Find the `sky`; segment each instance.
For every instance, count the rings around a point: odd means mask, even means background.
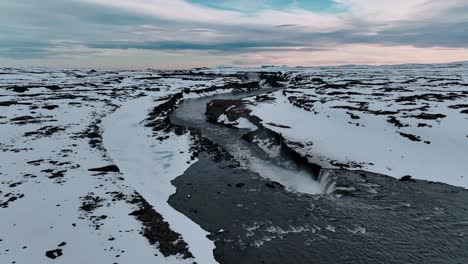
[[[31,66],[130,69],[158,68],[163,69],[174,69],[225,65],[245,67],[249,66],[272,65],[304,66],[360,64],[441,63],[468,60],[468,0],[233,0],[2,0],[0,4],[0,66]]]

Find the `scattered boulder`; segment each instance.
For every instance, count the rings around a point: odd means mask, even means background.
[[[402,182],[415,182],[415,180],[411,177],[413,176],[407,175],[400,178],[401,183]]]
[[[65,246],[67,243],[65,242],[60,243],[58,246],[61,247]]]
[[[418,142],[422,141],[420,137],[415,135],[405,133],[401,132],[398,133],[403,137],[407,138],[412,141]]]
[[[45,105],[47,106],[43,106],[42,108],[48,110],[53,110],[57,108],[59,108],[59,106],[57,105]]]
[[[53,250],[50,250],[45,253],[46,256],[51,259],[55,259],[63,255],[62,249],[57,249]]]
[[[120,170],[118,166],[116,165],[110,165],[108,166],[96,168],[88,169],[88,171],[97,172],[120,172]]]
[[[403,124],[400,120],[399,121],[397,117],[393,116],[389,116],[387,119],[387,122],[394,125],[394,126],[398,128],[409,127],[409,125],[407,124]]]

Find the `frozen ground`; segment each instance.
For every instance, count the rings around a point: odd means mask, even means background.
[[[393,176],[398,178],[408,175],[418,179],[440,182],[467,188],[468,184],[468,91],[468,79],[467,68],[463,65],[439,65],[435,66],[415,65],[410,67],[357,67],[333,69],[311,69],[289,73],[291,77],[288,89],[273,94],[269,100],[257,102],[253,99],[252,114],[262,119],[265,126],[283,135],[296,150],[313,162],[328,168],[343,168],[360,169]]]
[[[178,94],[184,99],[230,92],[243,87],[251,89],[284,84],[284,89],[261,100],[250,99],[252,114],[263,119],[263,125],[282,134],[293,148],[311,161],[325,166],[367,170],[397,177],[405,175],[467,187],[468,127],[468,84],[467,65],[453,65],[319,68],[208,69],[195,71],[103,71],[64,69],[59,70],[36,68],[0,68],[0,263],[134,263],[136,258],[141,263],[214,263],[213,250],[215,245],[205,236],[209,233],[167,204],[167,200],[177,189],[170,183],[196,162],[193,153],[193,137],[186,131],[157,129],[148,125],[148,115],[152,109],[171,101],[170,96]],[[156,123],[163,126],[170,109],[160,109]],[[111,169],[88,170],[109,165],[118,165]],[[265,72],[274,73],[275,79],[264,78]],[[248,122],[242,120],[241,126],[256,129]]]
[[[184,239],[190,246],[191,252],[200,263],[215,263],[213,256],[214,244],[205,237],[209,234],[167,204],[167,200],[176,191],[171,181],[184,172],[193,163],[190,158],[190,134],[179,136],[172,133],[168,139],[163,141],[155,141],[151,130],[142,124],[150,109],[165,101],[154,102],[152,97],[146,96],[129,102],[103,120],[104,137],[104,146],[115,163],[119,164],[121,172],[125,175],[129,175],[128,179],[130,183],[170,224],[171,228],[182,235]]]
[[[142,72],[113,72],[69,70],[53,70],[36,68],[18,69],[0,69],[0,209],[1,213],[0,246],[0,263],[18,263],[47,262],[53,258],[57,263],[133,263],[136,258],[141,263],[213,263],[212,246],[201,229],[167,205],[166,201],[175,190],[170,184],[171,180],[181,174],[191,163],[189,149],[190,139],[188,135],[171,135],[170,139],[163,142],[150,138],[140,121],[146,119],[149,111],[158,104],[164,102],[162,98],[186,88],[201,89],[215,85],[224,85],[227,79],[234,81],[235,77],[179,77],[177,73],[148,71]],[[152,227],[137,217],[142,210],[158,219],[159,212],[174,232],[169,229],[161,231],[153,237],[148,237]],[[87,170],[116,163],[122,168],[120,172],[92,172]],[[149,212],[142,202],[141,194],[157,211]],[[173,248],[161,250],[161,243],[177,245]],[[186,247],[176,242],[184,239],[190,244]]]

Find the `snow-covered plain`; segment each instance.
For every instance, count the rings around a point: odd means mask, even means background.
[[[141,263],[215,263],[212,251],[215,245],[205,237],[207,233],[167,204],[167,199],[176,190],[169,182],[181,174],[190,164],[190,135],[171,135],[169,139],[162,142],[148,136],[143,124],[138,122],[147,118],[148,111],[159,104],[163,98],[187,88],[195,90],[217,85],[221,86],[238,79],[221,77],[203,78],[188,75],[183,79],[173,72],[144,71],[140,72],[125,71],[119,72],[75,70],[71,69],[57,70],[37,68],[2,68],[0,72],[0,226],[0,263],[47,263],[53,258],[56,263],[133,263],[137,260]],[[163,256],[157,243],[153,246],[142,234],[144,227],[131,213],[141,208],[133,201],[141,195],[156,209],[176,232],[188,243],[188,249],[194,257],[185,259],[180,255]],[[96,173],[87,170],[118,163],[120,172]],[[127,153],[118,147],[129,148]]]
[[[328,168],[343,168],[360,169],[392,176],[399,178],[408,175],[420,179],[451,184],[457,186],[468,188],[468,68],[463,64],[451,64],[449,65],[419,65],[368,67],[351,67],[316,69],[304,69],[286,73],[289,77],[288,89],[273,94],[271,100],[260,102],[251,99],[254,105],[250,107],[253,115],[262,119],[265,126],[283,135],[288,141],[302,143],[290,145],[313,162]]]
[[[200,263],[216,263],[213,256],[214,243],[205,237],[209,234],[189,219],[168,205],[167,200],[176,190],[171,181],[184,172],[193,163],[190,158],[190,134],[178,136],[173,133],[169,134],[169,139],[162,141],[155,141],[151,129],[144,126],[144,120],[150,110],[165,101],[154,102],[152,97],[147,96],[130,101],[103,120],[104,137],[104,145],[109,155],[120,168],[123,175],[128,175],[127,179],[134,188],[169,222],[172,229],[181,234],[184,239],[190,246],[191,252]]]
[[[144,121],[151,109],[165,102],[168,96],[185,91],[184,99],[233,91],[226,84],[259,81],[261,87],[268,87],[268,82],[260,81],[258,72],[280,73],[285,90],[271,94],[269,100],[256,101],[250,98],[252,114],[263,119],[263,125],[282,134],[297,152],[326,167],[347,167],[372,171],[398,177],[406,175],[464,187],[468,187],[468,113],[467,99],[468,95],[468,66],[464,64],[444,65],[415,65],[374,67],[302,68],[271,67],[258,69],[243,69],[229,68],[188,71],[99,71],[68,69],[18,68],[0,68],[0,263],[47,263],[52,260],[57,263],[136,263],[214,263],[213,242],[206,238],[207,232],[169,206],[167,200],[176,190],[170,183],[194,162],[191,152],[191,135],[151,131]],[[145,226],[134,214],[142,206],[136,201],[142,198],[150,204],[185,242],[193,257],[184,258],[180,253],[164,256],[158,243],[151,244],[144,235]],[[117,164],[121,172],[94,173],[88,169]],[[250,129],[257,128],[245,119],[237,125]],[[197,91],[214,86],[224,87],[220,90]],[[156,139],[164,133],[164,139]]]

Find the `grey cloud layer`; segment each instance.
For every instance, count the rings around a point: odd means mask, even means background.
[[[411,21],[394,22],[390,24],[374,25],[364,21],[350,20],[350,29],[323,33],[309,32],[303,28],[288,24],[279,24],[275,26],[233,26],[171,21],[118,9],[74,1],[45,0],[41,1],[32,0],[0,1],[0,57],[20,59],[24,58],[58,56],[66,54],[66,49],[56,49],[59,47],[75,45],[98,50],[104,49],[177,50],[199,50],[217,53],[239,53],[258,50],[286,50],[290,49],[313,50],[327,49],[335,45],[354,44],[409,45],[419,47],[430,47],[437,46],[455,48],[468,46],[468,18],[463,22],[463,15],[468,13],[468,3],[453,10],[449,10],[438,17],[422,20],[415,18]],[[378,34],[367,34],[377,27],[380,27]],[[458,17],[451,22],[451,17]]]

